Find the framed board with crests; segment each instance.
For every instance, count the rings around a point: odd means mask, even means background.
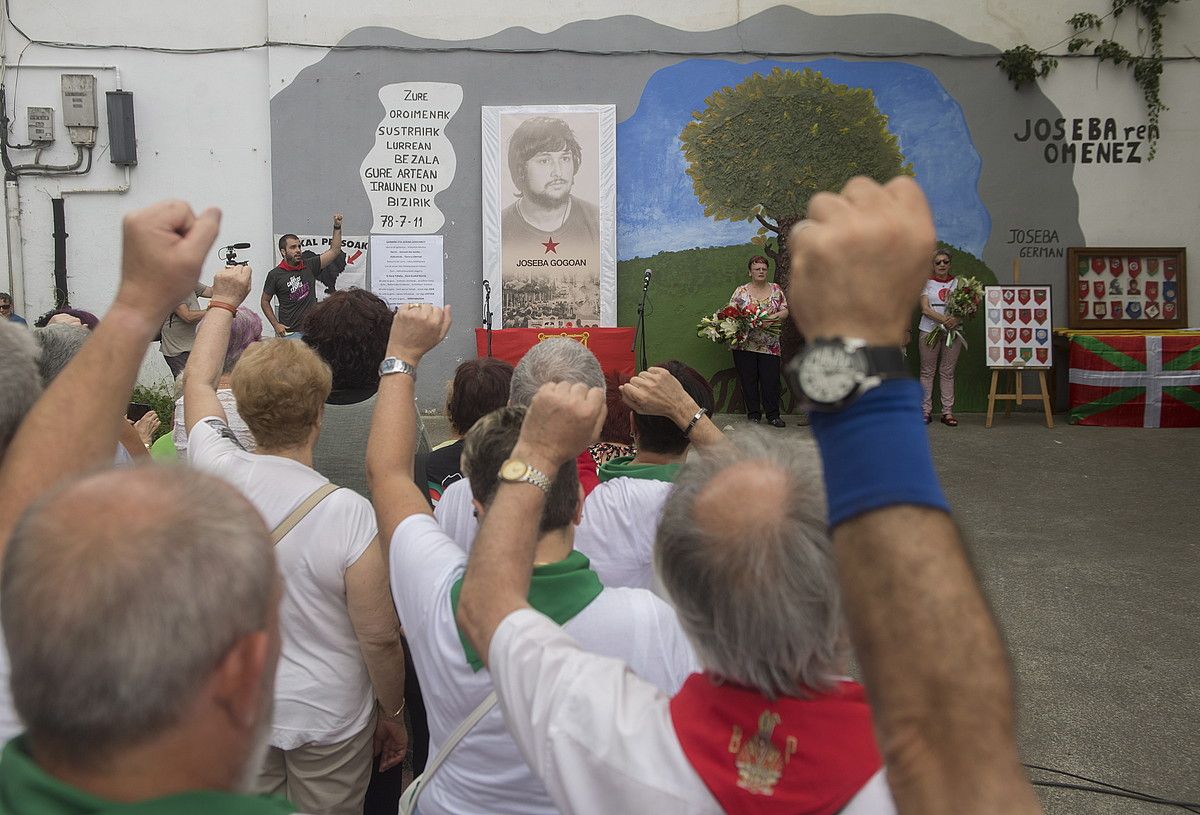
[[[1135,247],[1074,247],[1067,250],[1067,285],[1069,297],[1068,325],[1075,329],[1175,329],[1187,327],[1186,252],[1183,248]]]

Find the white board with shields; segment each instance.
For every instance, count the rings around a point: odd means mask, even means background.
[[[987,367],[997,369],[1048,369],[1052,366],[1051,327],[1051,294],[1049,285],[1008,285],[985,286],[985,350]]]

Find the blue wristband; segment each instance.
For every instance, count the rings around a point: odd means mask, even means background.
[[[894,379],[869,391],[841,413],[810,413],[811,426],[823,461],[830,527],[876,509],[901,504],[924,506],[949,512],[950,507],[942,491],[933,464],[920,406],[921,386],[913,379]]]

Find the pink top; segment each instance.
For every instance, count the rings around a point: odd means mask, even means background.
[[[781,287],[774,283],[770,283],[771,291],[769,296],[763,299],[755,298],[751,295],[747,284],[740,285],[732,294],[729,304],[742,308],[752,305],[764,308],[772,315],[787,307],[786,297]],[[759,330],[752,330],[740,350],[777,355],[781,355],[780,338]]]

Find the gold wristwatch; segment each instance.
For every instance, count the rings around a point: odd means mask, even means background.
[[[551,480],[543,473],[527,463],[517,459],[508,458],[501,466],[497,475],[501,481],[513,483],[522,482],[532,484],[548,494],[551,487]]]

